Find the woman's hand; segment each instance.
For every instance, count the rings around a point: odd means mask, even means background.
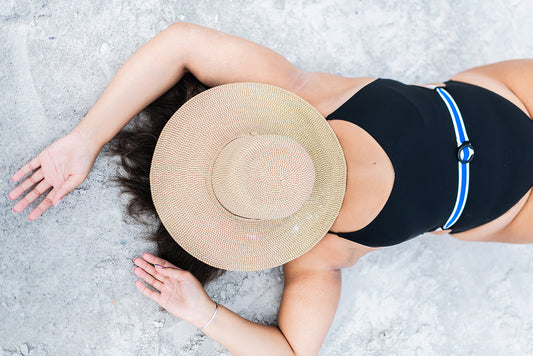
[[[152,299],[171,313],[198,328],[205,326],[211,319],[214,314],[216,305],[209,297],[200,283],[190,272],[179,269],[168,262],[145,252],[142,257],[134,259],[134,263],[138,266],[134,270],[136,275],[155,290],[151,289],[140,281],[135,282],[138,289],[146,296]],[[201,331],[225,347],[234,355],[274,355],[278,356],[289,355],[294,356],[295,352],[291,349],[291,344],[277,326],[264,325],[252,322],[243,318],[221,305],[220,304],[216,315],[208,327]],[[319,304],[313,305],[313,309],[303,309],[299,316],[316,323],[315,311],[323,307]],[[306,344],[318,344],[318,348],[323,339],[312,339],[316,335],[311,334],[302,340]],[[295,329],[301,327],[299,318],[293,321]],[[314,286],[319,294],[324,294],[319,284]],[[313,329],[314,325],[306,326],[306,330]],[[306,299],[300,299],[292,302],[298,303]],[[320,279],[314,282],[322,282]],[[311,353],[301,353],[306,355]]]
[[[215,309],[215,304],[208,296],[200,282],[189,272],[178,268],[165,260],[148,253],[144,253],[141,258],[133,259],[136,266],[133,272],[145,282],[157,291],[152,290],[140,281],[136,281],[135,284],[142,293],[156,302],[172,314],[190,323],[199,329],[206,324],[210,319]]]
[[[17,182],[31,172],[30,176],[9,193],[8,198],[12,201],[35,185],[15,206],[13,211],[17,213],[23,210],[39,197],[52,188],[41,203],[30,213],[28,218],[31,222],[37,218],[52,205],[56,206],[61,199],[84,181],[92,167],[99,152],[98,148],[82,136],[78,131],[74,131],[59,139],[46,148],[36,157],[16,172],[12,178],[12,182]]]

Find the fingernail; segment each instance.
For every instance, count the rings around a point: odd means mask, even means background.
[[[56,206],[60,203],[61,199],[57,201],[54,205],[54,207],[58,207]]]
[[[155,266],[155,268],[161,269],[164,267],[158,264],[153,265]]]
[[[28,219],[29,221],[33,221],[29,216]]]
[[[17,213],[17,210],[14,208],[11,210],[15,213]]]

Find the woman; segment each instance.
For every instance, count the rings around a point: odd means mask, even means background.
[[[235,354],[317,354],[334,317],[341,289],[340,269],[354,265],[360,257],[383,246],[399,243],[420,233],[442,229],[434,233],[452,232],[454,237],[465,240],[528,243],[532,238],[533,200],[530,196],[533,177],[533,125],[529,119],[533,110],[533,60],[510,61],[471,69],[452,77],[453,82],[434,84],[445,89],[441,91],[373,78],[346,78],[323,73],[303,72],[274,52],[251,42],[196,25],[176,23],[147,43],[125,63],[104,93],[82,121],[71,133],[52,144],[12,176],[15,182],[35,171],[9,194],[9,199],[15,199],[35,185],[14,207],[14,212],[20,212],[49,189],[53,188],[28,217],[33,220],[71,191],[85,179],[102,147],[115,136],[132,117],[172,87],[189,71],[209,88],[229,83],[250,82],[270,84],[287,90],[304,99],[326,118],[339,142],[346,162],[346,188],[340,209],[327,234],[307,252],[284,264],[285,285],[277,327],[252,323],[213,302],[193,275],[150,253],[135,259],[135,273],[158,291],[153,291],[140,282],[135,282],[139,289],[170,312],[194,325]],[[430,152],[425,144],[433,139],[452,144],[457,151],[443,159],[440,151]],[[449,93],[463,113],[465,128],[473,144],[456,127],[461,121],[454,121],[454,108]],[[424,133],[419,125],[431,127],[432,136],[407,136],[409,131]],[[391,116],[397,111],[397,121],[390,120],[392,127],[384,127],[377,121]],[[471,174],[471,183],[463,180],[456,181],[460,173]],[[507,130],[502,116],[512,121],[512,129]],[[435,123],[430,114],[446,118]],[[475,136],[497,137],[497,142]],[[485,125],[493,128],[483,134]],[[408,139],[394,141],[396,136]],[[428,122],[411,119],[421,117]]]

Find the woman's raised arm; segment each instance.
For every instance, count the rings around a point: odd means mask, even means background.
[[[301,71],[276,52],[247,40],[197,25],[185,23],[175,23],[157,35],[132,55],[120,69],[104,92],[80,123],[68,135],[53,143],[12,176],[16,183],[28,174],[33,173],[9,194],[9,199],[15,199],[34,186],[15,207],[14,212],[20,212],[51,188],[52,190],[30,215],[30,220],[34,220],[52,205],[56,205],[62,198],[85,180],[100,150],[110,140],[139,112],[174,85],[188,70],[205,84],[211,86],[235,82],[256,82],[274,85],[289,90],[307,100],[325,116],[346,100],[357,87],[367,82],[367,78],[351,79],[325,73]]]
[[[227,83],[248,81],[272,84],[293,91],[301,82],[305,75],[282,56],[271,50],[247,40],[197,25],[186,23],[175,23],[149,41],[125,62],[102,95],[77,128],[81,134],[102,147],[107,142],[140,111],[170,88],[188,71],[195,75],[200,81],[209,86],[214,86]]]
[[[280,55],[266,48],[246,40],[197,25],[182,23],[174,23],[148,42],[126,61],[99,99],[76,128],[72,132],[53,143],[15,173],[11,181],[17,182],[30,173],[30,176],[16,187],[9,195],[9,199],[16,199],[23,194],[26,194],[14,207],[14,212],[20,212],[42,195],[47,194],[45,198],[29,215],[29,220],[34,220],[50,207],[57,204],[61,199],[85,180],[103,146],[110,140],[139,112],[174,85],[188,70],[206,84],[211,86],[233,82],[246,81],[267,83],[295,91],[305,77],[304,72],[299,70]]]

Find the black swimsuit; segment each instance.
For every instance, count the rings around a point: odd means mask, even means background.
[[[435,90],[419,86],[407,85],[388,79],[377,79],[360,90],[326,119],[331,120],[338,119],[351,122],[367,131],[382,147],[392,162],[396,174],[392,191],[384,207],[375,219],[363,229],[348,233],[335,233],[342,237],[364,245],[376,247],[394,245],[443,226],[452,211],[457,197],[458,179],[457,143],[450,114],[444,102]],[[469,138],[475,150],[475,155],[470,164],[470,180],[468,198],[462,215],[452,227],[452,233],[461,232],[484,224],[502,215],[518,202],[533,185],[533,121],[521,110],[508,100],[484,88],[456,81],[447,81],[445,88],[460,108]]]

